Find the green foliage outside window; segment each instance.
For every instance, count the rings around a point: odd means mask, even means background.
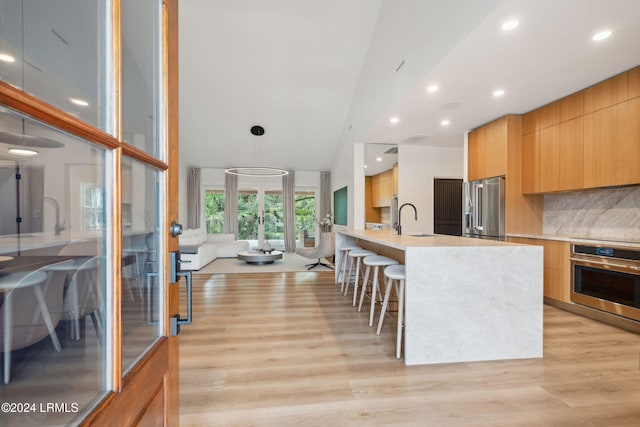
[[[305,230],[309,236],[314,236],[316,226],[315,213],[315,195],[312,193],[297,193],[295,196],[295,205],[296,227],[296,231]]]
[[[237,238],[240,240],[258,240],[258,200],[257,193],[240,193],[238,196],[238,234]]]
[[[207,192],[205,196],[205,214],[206,232],[209,234],[219,234],[223,233],[224,228],[225,192]]]
[[[251,192],[241,192],[238,196],[238,240],[258,240],[258,202],[257,193]],[[264,207],[265,235],[265,240],[282,240],[284,236],[283,202],[282,193],[265,193]],[[210,234],[219,234],[224,232],[224,220],[225,196],[223,191],[207,191],[205,197],[205,213],[206,231]],[[313,236],[316,228],[315,207],[315,193],[296,193],[295,200],[296,231],[306,230],[308,235]]]

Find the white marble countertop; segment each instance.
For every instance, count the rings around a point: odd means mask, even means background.
[[[507,237],[525,238],[545,240],[563,241],[573,243],[592,245],[601,245],[614,246],[628,248],[636,248],[640,249],[640,242],[618,241],[605,240],[590,238],[585,238],[573,236],[553,235],[543,235],[521,234],[507,234]]]
[[[356,238],[366,240],[402,250],[409,248],[440,247],[489,247],[512,246],[516,244],[512,243],[491,240],[459,237],[446,235],[440,235],[416,236],[411,234],[420,234],[418,233],[408,233],[400,235],[394,230],[335,230],[339,233]]]
[[[383,246],[400,250],[404,253],[405,276],[404,313],[404,360],[407,365],[529,358],[540,358],[543,353],[542,337],[543,273],[543,248],[539,246],[443,235],[424,237],[412,236],[408,233],[398,236],[394,230],[358,230],[336,229],[336,248],[357,243],[363,246]],[[369,304],[368,313],[370,324],[379,316],[379,303]],[[336,265],[340,266],[343,251],[336,251]],[[341,271],[336,268],[336,283]],[[396,339],[395,333],[389,339]]]

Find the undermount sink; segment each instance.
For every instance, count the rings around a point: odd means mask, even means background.
[[[435,235],[433,234],[420,233],[417,233],[413,234],[407,234],[408,236],[419,237],[432,237]]]

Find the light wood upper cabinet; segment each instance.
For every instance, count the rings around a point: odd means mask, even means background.
[[[505,175],[506,171],[506,160],[507,118],[505,117],[486,125],[485,136],[485,144],[486,148],[485,152],[484,163],[481,167],[483,178]]]
[[[539,137],[539,192],[549,192],[556,191],[559,186],[559,172],[560,168],[559,159],[560,131],[560,126],[558,124],[540,130]]]
[[[628,100],[635,98],[640,97],[640,67],[636,67],[628,72]]]
[[[640,175],[638,165],[640,158],[640,147],[637,135],[634,139],[634,133],[637,133],[637,99],[626,103],[619,104],[584,116],[584,184],[585,188],[633,184],[639,182]]]
[[[380,183],[381,187],[381,206],[389,207],[391,205],[391,201],[393,194],[393,174],[391,169],[381,174],[381,179]]]
[[[552,126],[557,125],[560,121],[561,104],[560,101],[555,101],[523,115],[523,119],[522,124],[523,134],[527,134],[539,130]]]
[[[627,100],[628,94],[628,72],[613,77],[590,87],[584,90],[584,113],[588,114],[595,111],[609,107]]]
[[[380,200],[380,187],[379,183],[380,179],[379,175],[373,175],[369,177],[371,178],[370,179],[371,205],[374,207],[378,206],[379,198]]]
[[[381,219],[380,210],[374,209],[372,195],[372,176],[365,176],[365,222],[376,223],[380,223]]]
[[[523,173],[522,188],[524,194],[539,193],[545,193],[579,189],[583,187],[584,168],[583,130],[583,118],[579,117],[523,136],[522,169]]]
[[[576,117],[578,118],[563,122],[559,126],[559,142],[558,153],[559,157],[558,166],[559,170],[558,175],[558,191],[579,189],[583,188],[584,166],[584,144],[583,117]]]
[[[584,116],[584,93],[585,92],[581,91],[574,94],[568,96],[560,100],[560,122],[562,122],[576,118]]]
[[[541,193],[634,184],[640,183],[640,131],[639,127],[640,79],[640,66],[528,113],[523,116],[522,179],[522,189],[524,194]]]
[[[393,172],[390,168],[390,170],[371,176],[371,201],[373,207],[389,207],[391,204],[391,199],[393,195]]]
[[[392,195],[396,196],[398,193],[398,163],[394,164],[394,165],[392,169],[393,183],[393,190]]]
[[[616,127],[614,121],[614,114],[617,107],[610,107],[584,116],[584,187],[589,188],[613,185],[615,173],[614,166],[614,157],[612,151],[615,144],[616,134]]]
[[[533,110],[523,115],[522,120],[522,129],[523,135],[533,132],[538,130],[538,110]]]
[[[539,135],[539,131],[535,131],[522,136],[522,155],[521,160],[522,178],[521,185],[523,194],[539,193],[540,189],[540,169],[539,162],[540,156]]]
[[[481,173],[479,165],[484,162],[484,149],[483,151],[485,136],[485,128],[481,127],[472,131],[468,135],[468,180],[471,181],[480,179],[480,173]]]
[[[537,122],[539,131],[540,130],[556,125],[560,122],[560,101],[555,101],[538,109]]]
[[[635,98],[627,102],[626,116],[622,123],[624,127],[624,137],[616,146],[616,167],[619,168],[617,172],[617,178],[621,185],[640,183],[640,98]]]
[[[507,121],[507,117],[504,117],[479,128],[469,133],[468,142],[468,179],[473,180],[504,175],[506,174]]]

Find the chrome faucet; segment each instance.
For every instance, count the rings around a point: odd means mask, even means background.
[[[51,197],[44,197],[44,201],[48,201],[54,205],[55,211],[55,217],[54,234],[57,236],[61,234],[61,231],[65,230],[66,228],[63,224],[61,225],[59,221],[60,211],[59,202],[58,204],[57,200]]]
[[[403,207],[408,205],[412,207],[414,211],[415,217],[416,222],[417,220],[417,210],[415,206],[411,203],[405,203],[400,206],[400,207],[398,211],[398,215],[397,232],[398,235],[401,235],[401,212]]]

